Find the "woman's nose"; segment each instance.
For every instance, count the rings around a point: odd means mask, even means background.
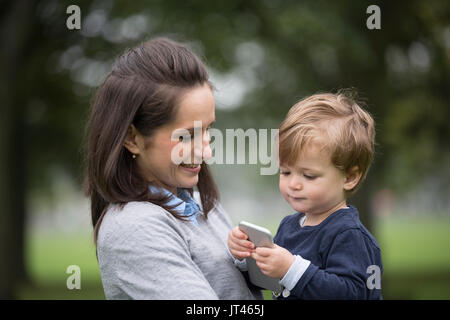
[[[202,162],[203,154],[203,147],[199,147],[194,147],[194,163],[200,163]]]
[[[210,147],[210,137],[208,132],[207,131],[203,134],[202,141],[202,146],[194,146],[194,155],[195,159],[197,159],[201,161],[210,159],[212,156],[212,151]]]
[[[203,160],[209,160],[212,156],[212,149],[210,147],[209,142],[203,149]]]
[[[203,136],[202,144],[203,148],[203,152],[202,156],[204,160],[207,160],[211,158],[212,156],[212,150],[210,146],[210,135],[208,130],[206,130]]]

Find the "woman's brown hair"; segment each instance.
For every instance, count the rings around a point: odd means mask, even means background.
[[[176,114],[178,98],[187,90],[207,83],[211,87],[206,68],[202,62],[193,52],[183,45],[165,38],[158,38],[143,43],[127,51],[119,57],[103,83],[98,89],[92,104],[87,129],[87,140],[85,190],[91,201],[91,216],[94,229],[94,239],[96,243],[100,224],[109,204],[113,203],[123,205],[131,201],[149,201],[164,208],[177,218],[182,219],[167,203],[170,198],[150,192],[149,183],[140,173],[130,153],[123,145],[129,128],[133,124],[140,133],[147,137],[152,136],[157,128],[174,120]],[[216,185],[206,163],[202,163],[197,186],[205,216],[215,207],[219,197]],[[193,190],[188,189],[192,196]]]

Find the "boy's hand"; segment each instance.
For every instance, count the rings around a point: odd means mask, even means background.
[[[265,275],[274,278],[283,278],[291,266],[295,259],[295,257],[286,249],[275,244],[272,248],[263,247],[259,247],[252,251],[252,256],[256,261],[257,265]]]
[[[248,236],[237,227],[235,227],[229,232],[227,244],[231,254],[237,259],[241,260],[251,256],[251,251],[255,247],[253,243],[248,240]]]

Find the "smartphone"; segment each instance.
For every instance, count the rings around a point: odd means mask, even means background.
[[[246,258],[249,276],[250,280],[253,284],[258,286],[264,289],[271,290],[275,292],[282,292],[282,287],[279,283],[280,278],[272,278],[263,274],[262,272],[256,264],[256,261],[252,257]],[[242,220],[239,224],[239,228],[248,235],[248,240],[252,242],[257,247],[273,247],[273,241],[271,233],[268,229]]]
[[[242,220],[239,224],[239,229],[245,233],[246,233],[250,241],[257,247],[273,247],[273,241],[271,233],[268,229]]]

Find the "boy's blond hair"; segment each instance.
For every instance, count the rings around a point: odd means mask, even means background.
[[[349,91],[341,91],[336,94],[329,93],[317,94],[305,98],[294,105],[289,111],[285,119],[281,124],[279,130],[279,153],[280,165],[294,166],[305,147],[313,142],[318,144],[331,155],[331,161],[336,167],[346,173],[356,165],[362,174],[358,183],[347,195],[354,193],[364,179],[372,161],[374,153],[375,134],[374,121],[370,114],[358,105],[354,97],[356,94]]]

